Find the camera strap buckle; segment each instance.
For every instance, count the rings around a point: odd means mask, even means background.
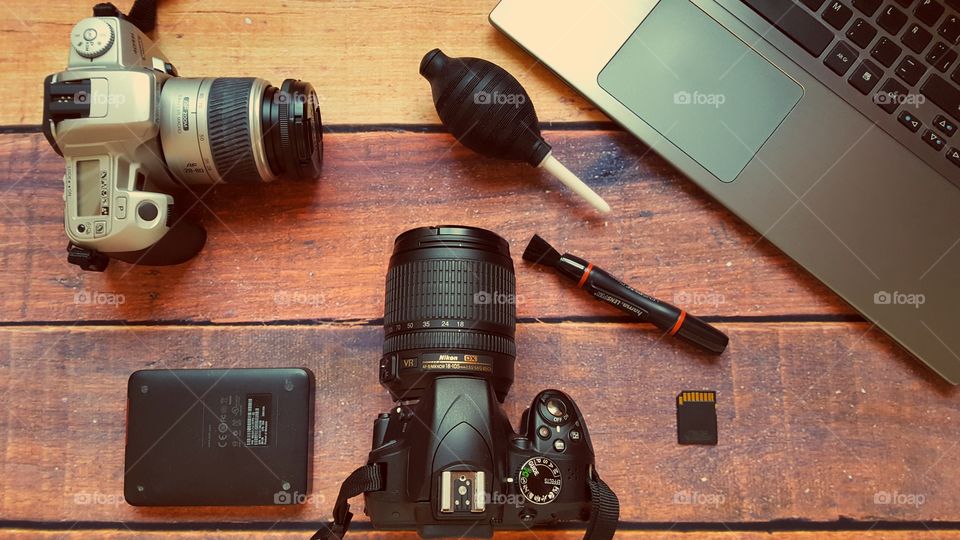
[[[89,271],[104,272],[109,263],[109,257],[101,252],[79,246],[69,243],[67,247],[68,254],[67,259],[69,263],[79,266],[82,270]]]
[[[312,536],[310,540],[338,540],[343,538],[349,529],[353,515],[349,510],[348,499],[364,493],[383,490],[384,479],[380,465],[375,463],[363,466],[354,471],[342,484],[338,496],[333,513],[333,520],[323,524],[319,530]]]

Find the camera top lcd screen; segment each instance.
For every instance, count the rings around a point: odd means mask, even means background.
[[[100,159],[76,161],[77,183],[77,215],[83,217],[109,215],[109,197],[110,191],[107,171],[102,168]]]

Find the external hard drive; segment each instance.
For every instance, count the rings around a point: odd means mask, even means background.
[[[124,495],[127,502],[134,506],[259,505],[299,504],[305,501],[309,490],[309,472],[312,442],[314,376],[309,370],[294,368],[276,369],[144,370],[133,373],[128,382],[127,433],[125,457]]]

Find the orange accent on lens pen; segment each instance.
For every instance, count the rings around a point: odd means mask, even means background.
[[[588,263],[588,265],[585,270],[577,285],[578,288],[582,288],[587,280],[590,273],[594,267],[592,263]]]
[[[682,309],[675,324],[671,330],[670,329],[669,335],[672,336],[676,334],[682,325],[684,321],[686,316],[686,311]]]

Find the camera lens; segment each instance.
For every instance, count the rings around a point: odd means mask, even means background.
[[[185,184],[238,183],[252,183],[280,178],[291,179],[311,179],[319,176],[322,157],[322,126],[317,95],[310,83],[289,79],[278,88],[259,78],[170,78],[163,85],[159,106],[161,141],[167,166],[173,175]]]
[[[461,226],[440,226],[413,229],[397,237],[386,280],[384,356],[381,361],[381,381],[397,399],[416,400],[435,376],[444,375],[485,378],[491,382],[500,402],[506,397],[514,378],[516,309],[515,300],[515,275],[507,241],[488,230]]]

